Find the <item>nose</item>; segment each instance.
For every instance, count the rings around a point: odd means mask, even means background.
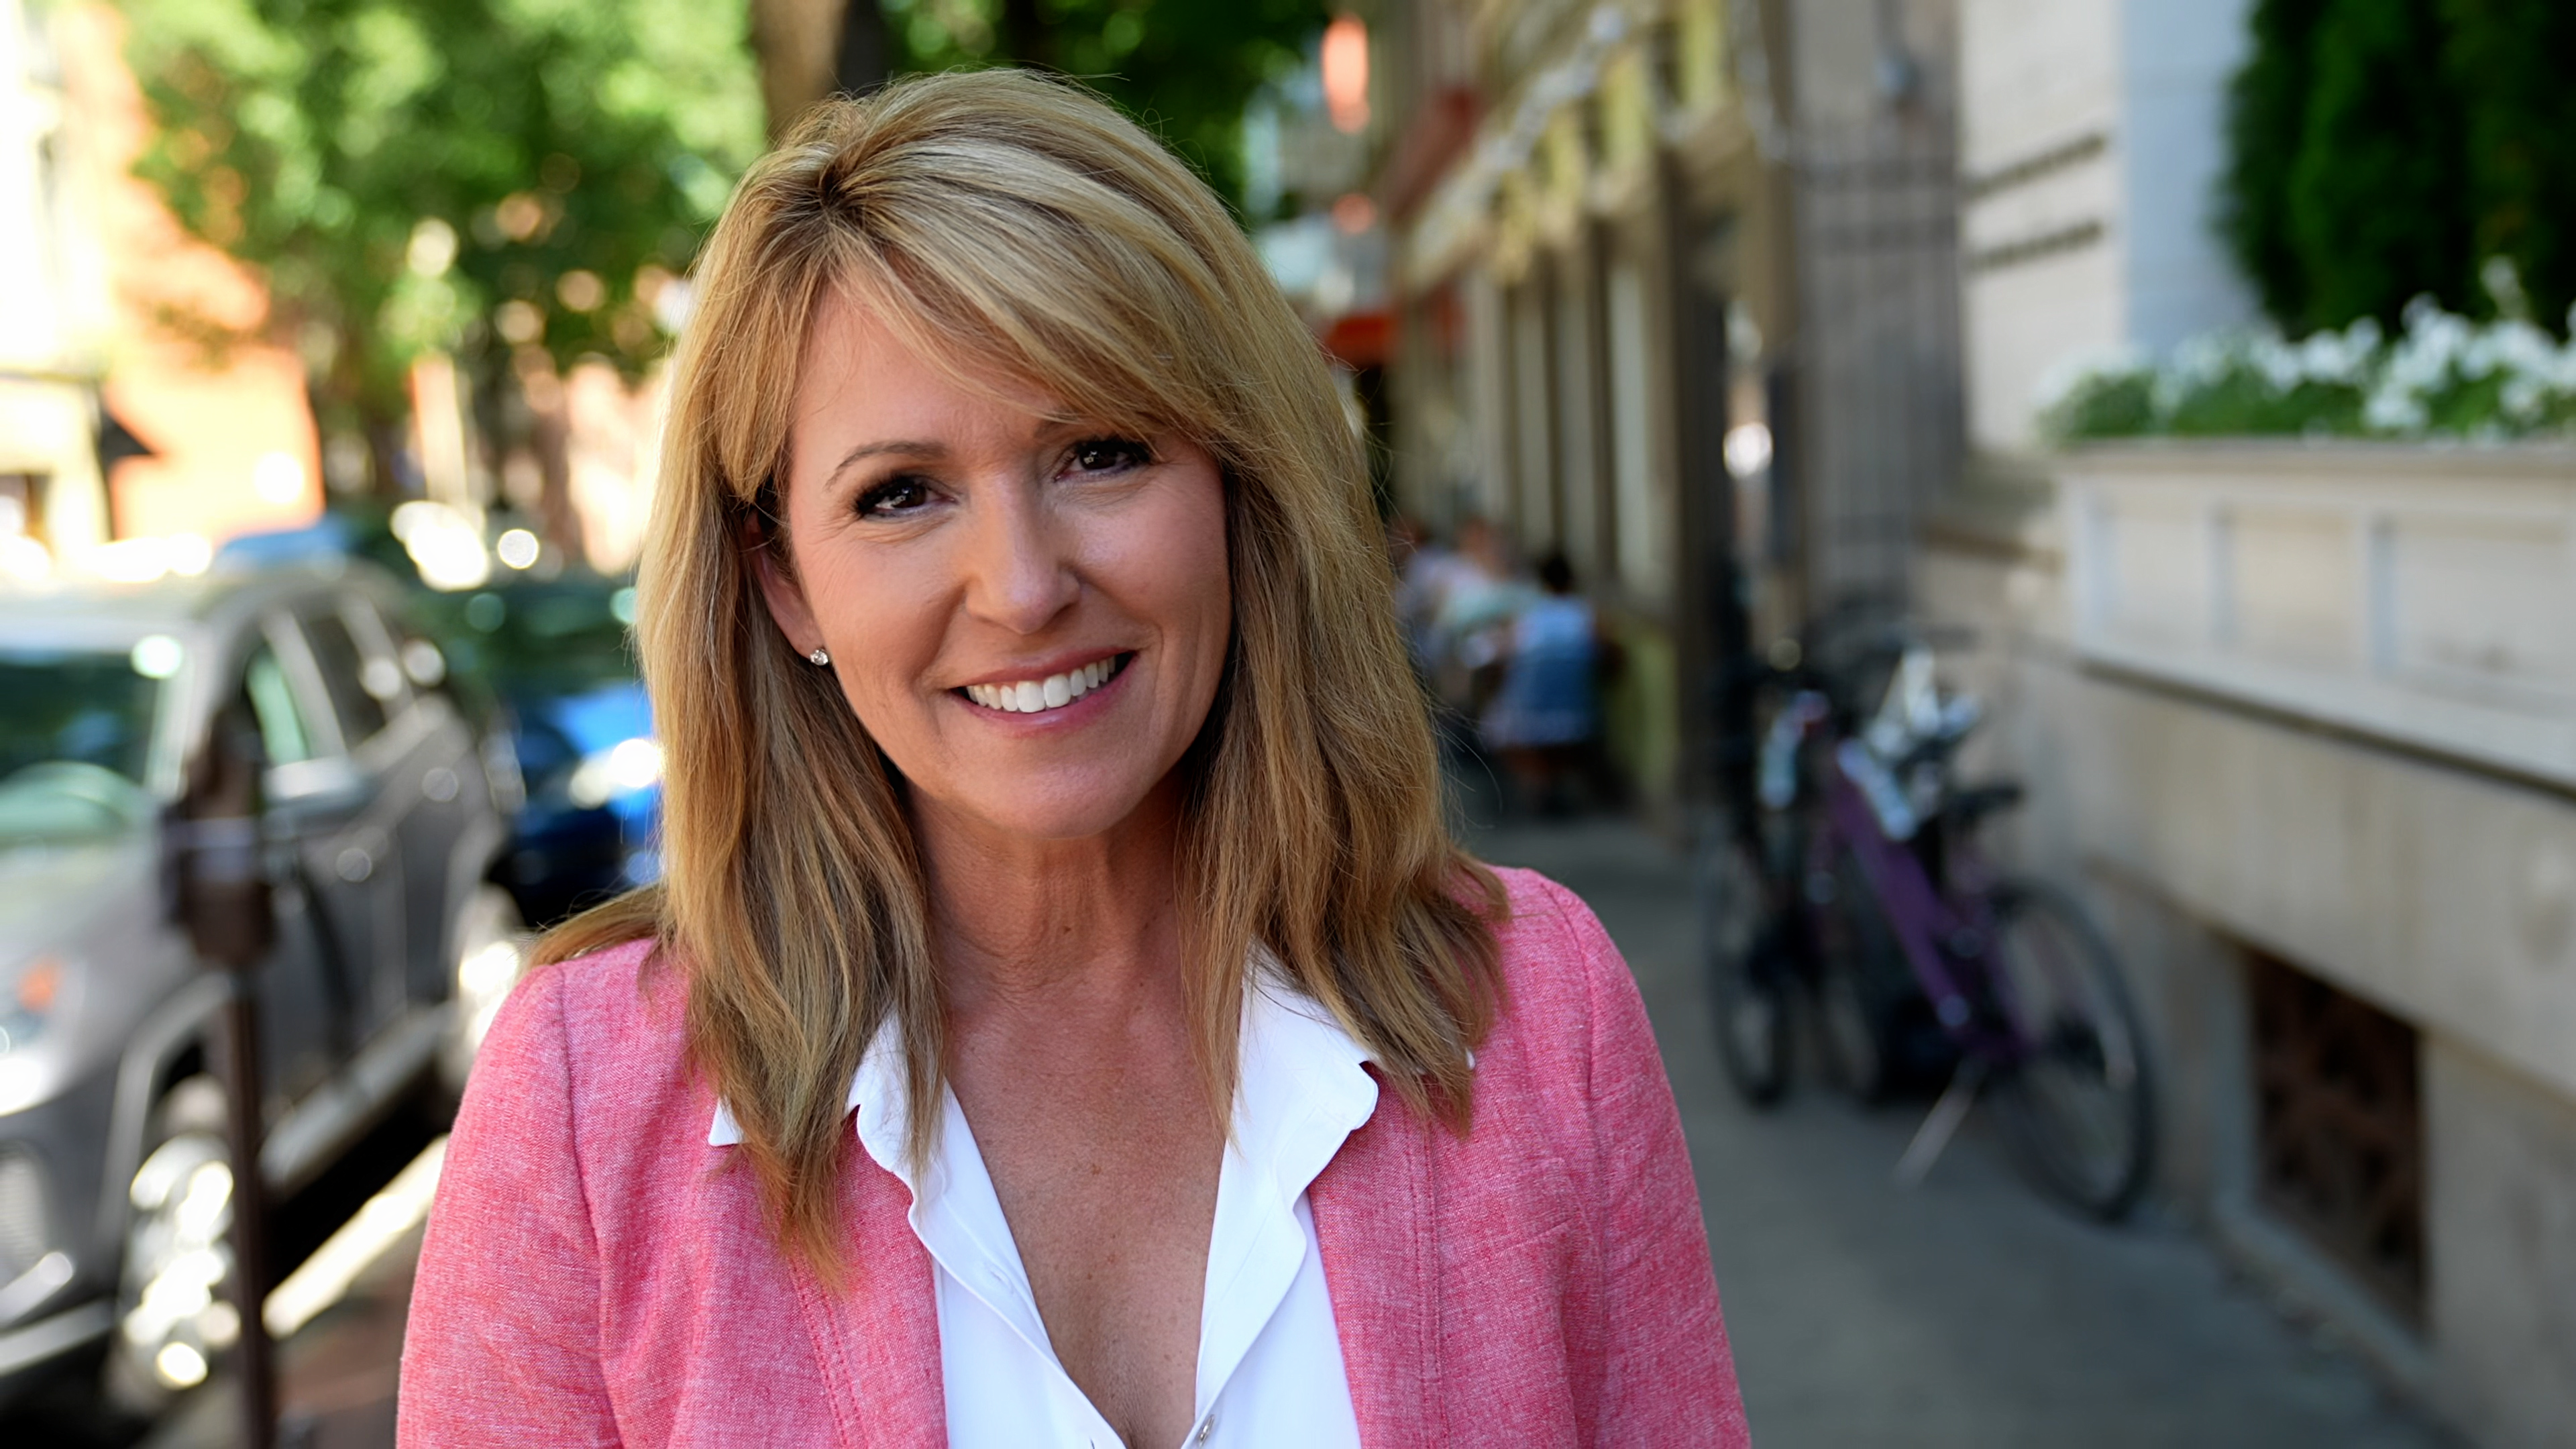
[[[1081,589],[1071,556],[1071,534],[1039,500],[1037,488],[1015,481],[978,490],[982,507],[974,509],[960,563],[966,608],[973,617],[1020,635],[1037,634],[1072,606]]]

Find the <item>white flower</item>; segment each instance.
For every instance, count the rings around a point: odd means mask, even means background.
[[[2304,354],[2288,345],[2278,333],[2267,328],[2248,339],[2244,347],[2244,359],[2259,373],[2274,392],[2287,392],[2297,386],[2308,376]]]
[[[2429,414],[2421,400],[2412,393],[2383,386],[2370,394],[2363,405],[2363,421],[2372,431],[2404,435],[2419,434],[2429,422]]]
[[[2323,330],[2311,335],[2295,349],[2297,362],[2302,381],[2340,385],[2361,385],[2364,371],[2375,362],[2382,338],[2375,319],[2365,317],[2342,332]]]
[[[2443,310],[2428,294],[2411,300],[2404,311],[2405,332],[2387,361],[2386,381],[2414,393],[2428,391],[2442,386],[2456,370],[2460,370],[2473,337],[2473,328],[2467,320]]]

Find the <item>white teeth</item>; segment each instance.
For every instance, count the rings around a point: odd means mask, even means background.
[[[1066,673],[1050,676],[1044,679],[1001,684],[978,684],[965,686],[964,692],[976,704],[1003,712],[1032,713],[1062,707],[1107,682],[1114,670],[1114,660],[1103,659]]]

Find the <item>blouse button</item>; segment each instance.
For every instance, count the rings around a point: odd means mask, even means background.
[[[1207,1442],[1212,1433],[1214,1422],[1212,1413],[1201,1422],[1194,1437],[1195,1442],[1202,1443]]]

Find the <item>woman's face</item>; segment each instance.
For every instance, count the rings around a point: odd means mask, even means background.
[[[759,574],[772,617],[800,654],[819,646],[856,716],[910,784],[916,810],[957,824],[1028,839],[1063,840],[1102,835],[1127,820],[1170,774],[1208,716],[1228,647],[1231,619],[1222,479],[1208,452],[1182,436],[1131,437],[1095,423],[1067,422],[1052,397],[1002,378],[964,388],[908,350],[866,310],[835,294],[819,310],[798,387],[782,507],[790,566],[763,551]]]

